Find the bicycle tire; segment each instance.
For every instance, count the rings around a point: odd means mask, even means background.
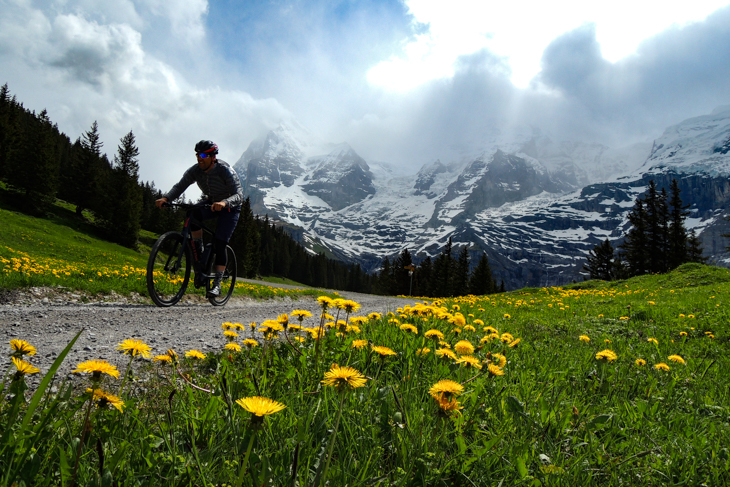
[[[183,237],[179,232],[172,231],[164,234],[155,242],[150,253],[147,266],[147,288],[151,299],[158,307],[168,307],[177,303],[184,295],[190,279],[192,256],[191,247],[186,245],[182,253],[182,258],[179,263],[175,262],[180,254],[180,249],[183,242]]]
[[[216,297],[208,297],[209,302],[215,306],[223,306],[228,302],[234,290],[237,276],[237,262],[235,254],[230,246],[226,246],[227,258],[226,268],[221,283],[221,294]],[[214,268],[214,256],[210,257],[207,275],[214,276],[213,266]],[[212,285],[213,279],[212,277],[206,281],[206,296]]]

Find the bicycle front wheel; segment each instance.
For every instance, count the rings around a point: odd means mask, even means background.
[[[237,273],[237,264],[236,257],[231,247],[227,245],[226,249],[227,255],[227,262],[221,283],[221,291],[220,295],[214,297],[212,296],[208,298],[209,302],[215,306],[222,306],[226,304],[232,295],[236,283]],[[212,287],[214,272],[214,257],[210,258],[211,263],[208,269],[208,274],[210,278],[207,282],[206,291],[210,291]]]
[[[172,231],[164,234],[157,240],[151,250],[147,266],[147,286],[150,297],[157,306],[168,307],[177,303],[184,295],[190,278],[192,255],[190,246],[183,246],[183,237],[180,233]]]

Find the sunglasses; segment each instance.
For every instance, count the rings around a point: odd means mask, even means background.
[[[205,159],[211,157],[211,155],[204,153],[197,153],[196,155],[202,159]]]

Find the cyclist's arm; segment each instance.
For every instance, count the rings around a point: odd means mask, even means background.
[[[226,206],[231,207],[237,207],[242,205],[243,201],[243,192],[239,177],[235,170],[229,166],[225,172],[224,181],[229,193],[231,195],[220,202],[225,202]]]

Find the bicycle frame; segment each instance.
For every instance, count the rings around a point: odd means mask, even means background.
[[[183,244],[180,249],[177,258],[177,266],[182,260],[184,250],[186,245],[189,245],[190,240],[192,239],[190,227],[191,221],[200,226],[202,230],[210,235],[214,235],[214,231],[207,227],[202,220],[197,219],[192,215],[193,209],[211,207],[207,204],[199,204],[193,205],[168,203],[163,206],[186,208],[186,214],[183,227],[181,234],[183,237]],[[203,255],[200,256],[201,268],[205,262],[206,264],[210,254],[210,248],[204,250]],[[201,269],[200,276],[204,278],[211,278],[212,276],[203,272],[203,269]]]

